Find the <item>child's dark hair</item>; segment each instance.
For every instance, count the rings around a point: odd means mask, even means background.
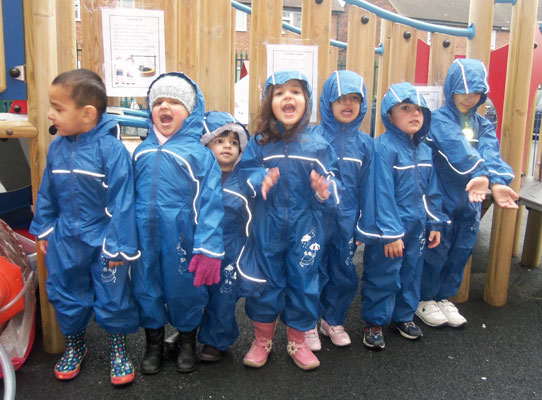
[[[88,105],[94,106],[98,112],[99,119],[106,110],[107,104],[107,96],[105,86],[100,76],[94,72],[86,69],[74,69],[60,74],[53,80],[52,85],[56,85],[71,89],[71,96],[78,108]]]
[[[215,139],[221,137],[228,137],[230,133],[233,133],[235,137],[238,142],[240,141],[239,134],[236,132],[231,130],[227,130],[222,132],[215,137]]]
[[[272,105],[273,93],[276,86],[272,84],[268,86],[259,111],[255,121],[255,127],[256,131],[259,135],[255,139],[258,144],[263,145],[284,139],[288,142],[295,140],[298,133],[302,131],[308,126],[311,112],[310,107],[310,98],[305,81],[299,80],[302,86],[305,100],[305,111],[301,119],[290,129],[285,129],[283,134],[279,129],[278,122],[272,111]]]

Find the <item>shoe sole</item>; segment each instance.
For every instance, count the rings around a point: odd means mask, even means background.
[[[125,385],[130,383],[134,381],[135,377],[135,371],[130,374],[119,377],[117,377],[111,376],[111,384],[115,385],[116,386]]]
[[[345,347],[351,345],[351,341],[347,343],[338,343],[334,341],[331,335],[329,335],[326,331],[321,328],[320,329],[320,333],[326,337],[328,337],[335,346],[340,347]],[[313,351],[315,351],[314,349]]]
[[[448,321],[448,326],[451,326],[449,327],[457,329],[464,328],[467,326],[467,321],[463,322],[465,323],[457,324],[452,324],[449,322]]]
[[[207,356],[200,354],[199,356],[198,354],[198,359],[203,362],[209,363],[213,363],[217,362],[221,360],[221,356]]]
[[[161,365],[160,368],[153,370],[145,370],[141,368],[141,373],[144,375],[154,375],[160,372],[163,368]]]
[[[310,364],[306,365],[301,364],[299,361],[292,357],[291,357],[294,362],[296,366],[303,370],[307,371],[312,370],[320,366],[320,362],[318,361],[316,361]]]
[[[390,327],[391,329],[396,331],[403,337],[410,340],[416,340],[420,339],[423,335],[423,333],[418,336],[409,335],[409,334],[405,332],[400,329],[395,325],[390,325]]]
[[[243,362],[244,365],[249,367],[256,368],[260,368],[264,366],[267,362],[267,359],[262,362],[258,363],[252,360],[250,360],[244,359]]]
[[[65,372],[57,371],[55,365],[54,375],[55,373],[55,378],[58,380],[64,381],[71,380],[78,376],[81,370],[82,365],[86,358],[88,353],[88,349],[86,349],[84,354],[80,362],[78,367],[74,370],[69,372]]]
[[[434,328],[438,328],[447,326],[449,323],[450,322],[445,322],[441,324],[436,324],[430,323],[427,321],[421,316],[416,312],[415,315],[426,325]]]
[[[364,337],[363,342],[363,344],[368,348],[372,350],[380,351],[385,349],[385,344],[381,345],[383,346],[372,345],[367,342],[366,341]]]

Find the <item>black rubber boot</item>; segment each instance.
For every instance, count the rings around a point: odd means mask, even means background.
[[[196,348],[196,337],[197,329],[192,330],[194,331],[188,332],[180,332],[177,341],[177,345],[178,353],[177,358],[175,363],[177,371],[183,373],[189,373],[195,371],[196,363],[196,356],[195,352]]]
[[[164,339],[165,329],[163,327],[156,329],[145,329],[146,343],[146,350],[141,365],[141,370],[142,374],[157,374],[162,368],[164,345]]]

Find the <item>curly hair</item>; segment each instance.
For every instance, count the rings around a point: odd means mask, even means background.
[[[262,100],[259,112],[256,117],[254,126],[258,135],[255,139],[259,145],[264,145],[273,142],[284,140],[288,142],[294,141],[297,137],[298,133],[303,131],[309,125],[311,111],[310,108],[310,98],[305,81],[299,80],[301,84],[305,101],[305,111],[301,119],[292,127],[283,131],[279,128],[278,121],[273,113],[272,106],[273,93],[276,87],[279,87],[283,85],[269,85],[266,89],[265,95]]]

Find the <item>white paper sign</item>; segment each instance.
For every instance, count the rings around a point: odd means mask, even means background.
[[[267,45],[267,76],[269,76],[274,72],[282,70],[294,70],[301,71],[307,78],[311,85],[313,93],[313,103],[311,115],[311,122],[317,122],[317,104],[318,100],[315,96],[317,97],[318,79],[318,47],[310,45]]]
[[[439,108],[443,105],[443,90],[442,86],[415,86],[419,93],[423,95],[428,107],[432,112]]]
[[[164,14],[163,10],[147,10],[120,8],[102,8],[103,43],[104,51],[104,71],[106,87],[108,96],[124,96],[129,97],[146,96],[149,85],[160,74],[166,72],[165,57]]]

